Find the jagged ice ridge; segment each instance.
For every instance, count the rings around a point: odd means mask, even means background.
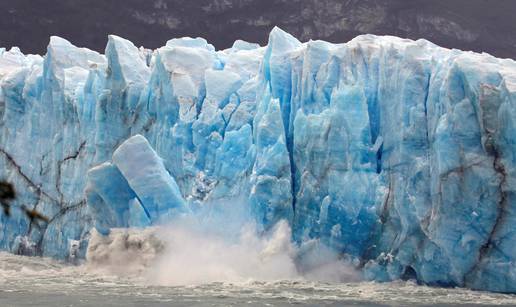
[[[283,218],[291,225],[295,242],[301,243],[314,238],[357,261],[367,279],[382,281],[411,277],[428,284],[460,286],[504,292],[516,292],[516,152],[516,62],[487,55],[444,49],[424,40],[415,41],[385,36],[362,35],[343,45],[314,40],[304,43],[275,27],[265,48],[239,40],[229,49],[218,51],[203,39],[182,38],[168,41],[165,46],[153,51],[135,47],[130,41],[110,35],[104,55],[76,46],[59,37],[51,37],[46,56],[23,55],[18,48],[0,50],[0,166],[1,176],[14,184],[19,195],[15,202],[34,208],[51,218],[47,226],[38,228],[16,210],[10,218],[0,214],[0,248],[18,253],[64,258],[84,257],[91,227],[106,235],[112,227],[144,227],[164,222],[180,214],[191,214],[204,203],[240,199],[264,231]]]

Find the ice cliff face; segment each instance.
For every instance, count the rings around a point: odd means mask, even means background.
[[[64,39],[52,36],[46,56],[24,55],[18,50],[0,50],[0,169],[2,177],[15,184],[18,193],[17,204],[37,209],[50,218],[49,224],[37,227],[16,210],[11,217],[0,216],[0,248],[14,252],[66,258],[84,255],[91,227],[106,235],[112,227],[144,227],[166,221],[179,214],[190,214],[204,203],[241,198],[264,231],[283,218],[291,224],[294,240],[300,244],[314,238],[358,261],[366,277],[377,281],[412,277],[429,284],[452,285],[516,293],[516,155],[516,62],[486,55],[441,48],[428,42],[364,35],[342,45],[318,41],[303,43],[275,27],[265,48],[238,40],[231,49],[217,51],[203,39],[174,39],[155,51],[137,48],[129,41],[110,35],[104,55],[74,46]]]

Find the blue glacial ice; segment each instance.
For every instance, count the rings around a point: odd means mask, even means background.
[[[291,225],[293,241],[299,244],[315,239],[339,253],[353,259],[367,279],[384,281],[410,277],[431,285],[460,286],[503,292],[516,292],[516,170],[516,61],[481,54],[445,49],[424,40],[413,41],[394,37],[363,35],[341,45],[316,40],[303,43],[276,27],[270,34],[268,45],[264,47],[238,40],[230,49],[218,51],[203,38],[181,38],[168,41],[165,46],[155,50],[141,49],[121,37],[109,36],[105,54],[74,46],[60,37],[51,37],[46,56],[21,54],[20,49],[0,50],[0,175],[14,184],[19,195],[13,204],[35,208],[51,219],[47,225],[35,226],[17,209],[8,217],[0,213],[0,248],[11,252],[67,259],[84,256],[92,228],[105,235],[113,228],[128,227],[142,228],[166,222],[176,216],[192,214],[201,204],[240,198],[264,232],[283,219]]]

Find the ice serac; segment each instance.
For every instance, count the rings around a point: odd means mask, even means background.
[[[89,206],[94,217],[96,229],[103,234],[108,234],[110,228],[119,227],[128,227],[129,207],[128,205],[131,200],[136,199],[136,195],[129,185],[125,178],[116,166],[109,162],[106,162],[90,169],[87,174],[88,180],[88,184],[86,190],[86,194]]]
[[[124,176],[128,183],[135,193],[140,203],[146,210],[152,222],[159,222],[160,216],[170,215],[170,211],[185,212],[185,204],[176,182],[170,175],[166,169],[161,159],[151,147],[147,140],[142,135],[135,135],[120,145],[113,155],[113,162]]]
[[[283,128],[283,123],[278,99],[271,98],[268,93],[258,104],[253,126],[255,127],[254,137],[256,145],[256,158],[250,178],[250,182],[252,186],[249,198],[250,206],[259,222],[267,228],[273,226],[281,219],[285,219],[291,223],[293,219],[293,202],[289,155],[286,144],[285,132]]]
[[[88,182],[86,193],[93,217],[96,222],[95,227],[100,234],[109,234],[111,228],[138,227],[143,227],[162,222],[173,217],[187,212],[186,204],[174,179],[165,168],[161,159],[151,147],[147,140],[142,135],[136,135],[123,142],[113,153],[112,162],[107,162],[92,168],[88,171]]]
[[[108,160],[113,150],[119,145],[121,141],[131,136],[131,127],[135,120],[135,111],[138,107],[140,95],[150,77],[150,70],[145,61],[140,54],[140,51],[129,41],[114,35],[109,35],[106,48],[107,66],[105,73],[102,77],[103,87],[102,92],[96,97],[95,110],[95,116],[97,129],[95,129],[95,161],[99,163]]]
[[[358,265],[366,278],[374,280],[416,279],[421,283],[516,293],[516,147],[516,61],[486,55],[441,48],[425,40],[413,41],[394,37],[363,35],[341,45],[320,41],[301,42],[279,28],[272,29],[267,47],[236,40],[232,48],[218,51],[203,38],[177,38],[154,51],[139,48],[121,37],[109,36],[105,55],[74,46],[63,38],[51,37],[46,56],[25,55],[18,49],[0,50],[0,168],[2,177],[14,184],[19,195],[12,205],[24,205],[49,217],[49,223],[37,226],[16,209],[9,218],[0,212],[0,248],[17,253],[75,259],[85,255],[91,230],[97,228],[96,236],[106,236],[115,228],[143,228],[171,220],[181,214],[196,214],[196,210],[236,200],[248,211],[261,230],[267,231],[280,220],[287,220],[292,228],[292,239],[303,248],[317,240]]]

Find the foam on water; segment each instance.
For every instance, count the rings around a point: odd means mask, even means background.
[[[149,285],[144,280],[128,276],[123,277],[105,272],[93,271],[88,265],[72,266],[45,258],[33,258],[0,253],[0,306],[7,306],[68,306],[72,304],[76,306],[157,306],[165,304],[172,306],[186,305],[207,306],[243,305],[254,306],[283,306],[292,304],[321,305],[336,305],[351,304],[361,306],[375,306],[379,304],[416,306],[428,304],[449,305],[516,305],[516,296],[459,289],[448,289],[420,286],[412,282],[395,282],[383,283],[365,282],[331,283],[303,280],[262,281],[220,282],[186,286],[161,286]]]

